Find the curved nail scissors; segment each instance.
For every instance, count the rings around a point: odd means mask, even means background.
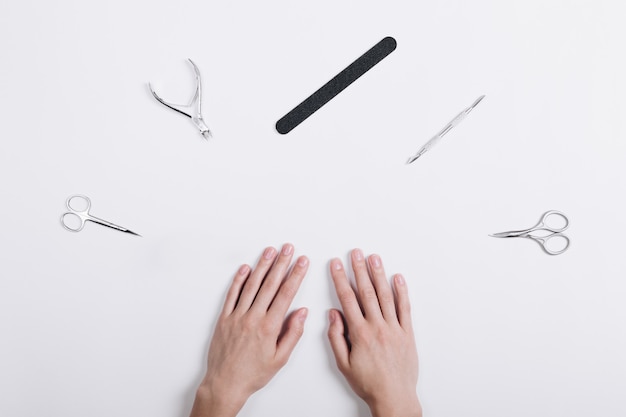
[[[547,254],[554,255],[558,255],[563,253],[569,248],[570,240],[567,236],[562,234],[569,226],[569,220],[565,214],[555,210],[545,212],[536,225],[528,229],[517,231],[512,231],[497,233],[489,236],[500,238],[522,237],[531,239],[537,242]],[[563,240],[565,242],[564,246],[559,250],[553,250],[548,247],[548,243],[550,240],[556,238],[559,240]],[[548,220],[550,217],[554,218],[559,218],[564,221],[564,225],[560,227],[553,227],[548,225]],[[532,233],[538,231],[543,232],[543,236]]]
[[[141,236],[123,227],[96,217],[90,215],[89,211],[91,207],[91,201],[87,196],[81,195],[71,195],[66,201],[66,206],[69,211],[63,214],[62,215],[60,220],[63,227],[68,230],[74,232],[78,232],[82,230],[86,222],[89,221],[127,233],[138,236]],[[84,209],[79,209],[72,207],[72,200],[80,200],[84,203],[85,207]],[[68,216],[78,220],[78,226],[75,226],[66,222]]]
[[[190,59],[188,59],[192,66],[195,74],[196,82],[196,88],[193,96],[189,103],[185,105],[166,102],[155,92],[151,84],[149,83],[150,91],[157,101],[169,108],[192,119],[192,121],[199,131],[202,136],[207,140],[211,137],[210,131],[203,119],[201,112],[202,89],[201,80],[201,76],[198,68],[194,62]],[[180,109],[190,109],[184,111]]]

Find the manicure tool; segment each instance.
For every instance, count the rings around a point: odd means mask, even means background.
[[[149,82],[149,87],[156,100],[167,107],[192,119],[192,121],[199,131],[202,136],[207,140],[211,137],[210,131],[203,119],[201,112],[202,89],[201,82],[201,76],[198,68],[194,62],[190,59],[188,59],[192,66],[195,73],[196,83],[195,93],[189,103],[185,105],[169,103],[160,98]],[[190,109],[184,111],[180,109]]]
[[[276,129],[281,134],[285,134],[289,132],[309,117],[369,70],[396,49],[397,44],[394,38],[390,37],[386,37],[379,42],[310,96],[284,116],[276,123]]]
[[[567,236],[561,233],[569,227],[569,220],[566,215],[558,211],[552,210],[544,213],[537,224],[531,228],[518,231],[511,231],[493,234],[489,236],[500,238],[522,237],[531,239],[537,242],[547,254],[554,255],[558,255],[564,252],[569,248],[570,240]],[[561,250],[553,250],[548,247],[548,242],[554,238],[564,239],[565,245]],[[562,227],[553,227],[548,225],[548,219],[550,217],[563,219],[565,223]],[[543,236],[532,233],[537,231],[542,232]]]
[[[86,222],[89,221],[127,233],[138,236],[141,236],[123,227],[90,215],[89,210],[91,207],[91,201],[87,196],[81,195],[72,195],[66,201],[66,206],[69,211],[65,213],[61,216],[61,223],[65,229],[74,232],[78,232],[82,230]],[[72,207],[72,200],[81,200],[87,206],[82,210]],[[78,227],[75,227],[66,223],[66,217],[70,216],[78,219],[79,223]]]
[[[413,156],[408,159],[407,164],[410,164],[416,160],[421,156],[428,151],[446,134],[454,127],[458,125],[474,108],[486,95],[482,95],[470,106],[461,112],[438,133],[434,136]]]

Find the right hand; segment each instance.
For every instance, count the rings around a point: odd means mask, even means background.
[[[336,292],[344,312],[334,309],[330,310],[328,335],[338,367],[356,394],[366,402],[374,417],[422,417],[421,407],[416,392],[418,373],[418,361],[411,320],[408,292],[404,278],[399,274],[394,276],[395,294],[388,282],[379,255],[371,255],[366,260],[359,248],[351,252],[352,267],[354,271],[358,295],[352,289],[341,261],[337,258],[331,261],[330,269]]]

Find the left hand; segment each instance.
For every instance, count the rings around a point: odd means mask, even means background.
[[[242,265],[236,275],[229,290],[209,348],[207,373],[199,389],[191,416],[234,417],[250,396],[268,383],[271,379],[287,362],[292,351],[302,335],[307,314],[307,308],[298,309],[285,320],[286,313],[307,271],[309,261],[304,255],[298,258],[291,272],[287,276],[294,249],[291,244],[285,244],[279,254],[273,247],[267,247],[254,270],[247,265]]]

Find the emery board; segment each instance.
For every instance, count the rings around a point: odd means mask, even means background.
[[[284,116],[276,123],[276,129],[281,134],[285,134],[289,132],[309,117],[369,70],[396,49],[397,44],[394,38],[390,37],[386,37],[379,42],[310,96]]]

